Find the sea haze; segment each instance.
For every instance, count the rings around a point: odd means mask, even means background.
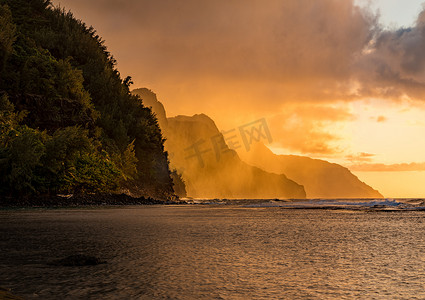
[[[0,211],[0,270],[0,284],[27,299],[302,299],[352,299],[425,298],[425,268],[424,211],[401,209],[408,206],[420,208],[420,200],[397,201],[387,200],[360,201],[364,205],[353,205],[354,200],[278,201],[239,201],[232,205],[228,199],[221,204],[144,207]],[[75,254],[93,255],[107,262],[96,266],[68,267],[48,265],[53,261]],[[347,209],[329,207],[329,203],[354,206]],[[312,209],[313,202],[317,202],[316,209]]]

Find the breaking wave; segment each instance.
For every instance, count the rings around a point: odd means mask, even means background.
[[[341,209],[364,210],[387,210],[391,211],[396,210],[414,210],[416,211],[425,210],[425,199],[311,199],[301,200],[295,199],[291,200],[271,199],[187,199],[186,201],[192,204],[215,205],[235,205],[247,208],[271,208],[275,207],[279,208],[296,209]]]

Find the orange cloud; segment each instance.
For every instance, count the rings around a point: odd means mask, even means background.
[[[329,155],[342,152],[334,143],[341,139],[338,135],[328,130],[336,123],[352,120],[353,116],[346,110],[342,108],[337,108],[329,106],[320,106],[316,105],[302,106],[288,106],[283,109],[284,112],[278,114],[273,117],[268,119],[269,124],[274,140],[274,146],[285,148],[291,151],[306,154],[312,154]]]
[[[375,155],[376,154],[364,153],[366,152],[361,152],[361,153],[349,155],[345,156],[346,160],[356,163],[363,162],[370,162]]]
[[[191,91],[185,88],[178,90],[170,100],[169,86],[187,84],[206,88],[204,93],[196,95],[202,99],[217,99],[216,95],[227,86],[226,82],[244,82],[245,94],[248,98],[251,91],[259,88],[263,94],[275,86],[279,89],[279,100],[329,100],[356,96],[351,91],[353,62],[371,40],[376,26],[376,19],[374,15],[354,5],[354,0],[337,1],[333,0],[270,0],[266,2],[258,0],[203,1],[193,0],[172,1],[164,0],[153,1],[149,0],[127,1],[118,5],[116,0],[55,0],[54,2],[71,9],[80,17],[98,29],[117,58],[122,73],[132,75],[135,83],[144,86],[152,84],[151,88],[163,94],[170,101],[199,101]],[[217,94],[209,88],[210,82],[214,83]]]
[[[351,171],[376,172],[394,172],[417,171],[425,171],[425,163],[417,163],[412,163],[389,164],[387,164],[375,163],[377,164],[371,164],[367,163],[363,164],[358,164],[352,165],[348,167]]]
[[[383,116],[378,116],[376,120],[378,123],[385,122],[387,121],[387,117]]]

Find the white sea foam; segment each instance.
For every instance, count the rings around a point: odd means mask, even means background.
[[[358,199],[312,199],[310,200],[293,200],[289,201],[273,200],[265,201],[261,203],[253,203],[244,205],[244,207],[257,208],[264,207],[262,208],[271,207],[289,208],[328,209],[373,209],[396,210],[425,210],[424,201],[423,199]]]
[[[337,209],[368,210],[425,210],[425,199],[393,199],[387,198],[389,199],[294,199],[290,200],[286,199],[187,199],[186,201],[191,204],[216,205],[232,205],[247,208],[273,208],[324,209]]]

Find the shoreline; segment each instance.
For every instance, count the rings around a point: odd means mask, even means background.
[[[179,199],[171,200],[161,200],[148,197],[134,197],[124,194],[85,194],[81,195],[73,195],[65,196],[61,195],[45,196],[36,196],[28,198],[0,197],[0,209],[17,208],[44,208],[67,207],[107,206],[121,206],[144,205],[172,205],[187,204],[187,202]]]

